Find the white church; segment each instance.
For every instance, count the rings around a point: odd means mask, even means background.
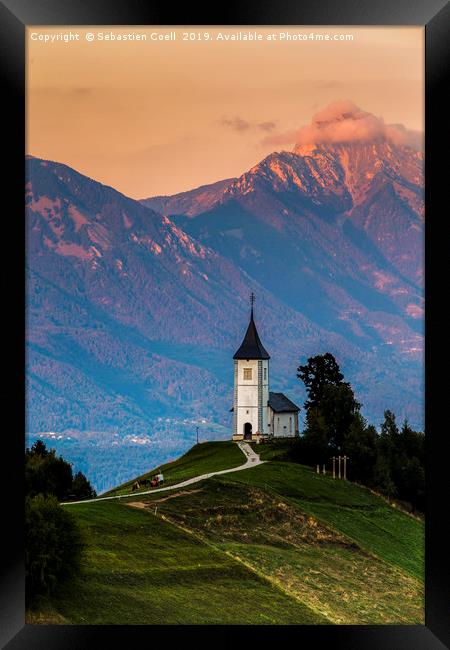
[[[269,364],[270,356],[262,344],[255,325],[253,310],[254,294],[251,298],[251,312],[249,325],[241,345],[234,355],[234,382],[233,417],[233,441],[248,440],[257,441],[274,437],[291,437],[299,434],[298,423],[298,414],[300,409],[282,393],[277,393],[269,391]]]

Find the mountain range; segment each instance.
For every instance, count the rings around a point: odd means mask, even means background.
[[[295,146],[295,150],[272,153],[244,174],[172,196],[134,200],[59,163],[27,156],[26,201],[27,247],[27,432],[32,437],[44,434],[70,447],[82,466],[89,445],[94,484],[106,488],[142,470],[138,460],[129,468],[125,462],[113,477],[106,468],[95,470],[95,453],[107,455],[114,446],[139,445],[156,464],[186,449],[198,424],[205,438],[229,436],[232,393],[232,358],[248,323],[250,291],[256,293],[255,317],[261,339],[271,355],[271,390],[283,390],[301,406],[306,397],[295,368],[309,356],[329,351],[335,355],[346,378],[352,384],[365,416],[378,426],[387,407],[419,428],[423,427],[423,154],[409,147],[380,141]]]

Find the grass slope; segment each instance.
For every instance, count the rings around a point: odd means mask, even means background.
[[[84,529],[88,545],[82,575],[69,586],[59,591],[50,601],[39,603],[39,611],[28,612],[27,622],[47,622],[55,623],[88,624],[252,624],[297,623],[304,624],[325,623],[325,619],[227,555],[148,512],[128,507],[120,501],[84,504],[70,507]]]
[[[79,519],[89,543],[81,577],[50,599],[44,600],[26,615],[29,623],[123,624],[156,623],[257,624],[261,623],[340,624],[424,624],[423,582],[424,523],[390,506],[386,501],[366,489],[349,482],[321,475],[304,466],[288,461],[282,444],[256,448],[266,463],[251,469],[214,477],[180,490],[144,495],[137,493],[120,500],[66,506]],[[176,483],[193,476],[241,465],[246,460],[234,442],[198,444],[180,459],[162,467],[167,482]],[[128,493],[132,481],[114,492]]]
[[[104,496],[116,495],[129,493],[136,480],[149,479],[162,470],[165,481],[165,486],[175,484],[199,475],[236,467],[243,464],[247,459],[236,444],[230,441],[210,442],[200,443],[194,446],[185,454],[175,461],[160,466],[105,493]],[[135,491],[137,492],[149,490],[147,486]]]
[[[407,572],[423,583],[424,577],[424,523],[389,505],[386,501],[369,490],[347,481],[335,479],[329,476],[318,474],[309,468],[298,464],[285,462],[268,462],[249,471],[228,474],[224,480],[252,485],[281,496],[303,511],[312,515],[354,541],[365,550]]]
[[[327,618],[329,622],[351,624],[423,624],[423,585],[416,578],[372,555],[358,544],[277,494],[243,482],[235,482],[223,477],[215,477],[191,489],[158,499],[156,495],[140,501],[138,506],[152,508],[157,504],[160,515],[198,534],[200,538],[212,542],[216,547],[238,559],[270,579],[284,590]],[[247,477],[256,469],[239,473]]]

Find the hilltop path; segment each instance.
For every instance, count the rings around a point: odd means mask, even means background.
[[[170,486],[143,491],[105,497],[98,497],[91,499],[87,499],[79,501],[64,502],[60,505],[69,505],[106,500],[118,499],[140,495],[138,496],[181,488],[217,475],[244,470],[252,468],[265,462],[260,460],[259,455],[251,448],[249,444],[241,441],[236,443],[246,457],[246,462],[240,466],[232,468],[204,474],[191,478],[179,483]]]

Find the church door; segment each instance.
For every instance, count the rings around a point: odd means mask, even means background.
[[[252,424],[248,422],[244,424],[244,439],[250,439],[251,441],[252,435]]]

